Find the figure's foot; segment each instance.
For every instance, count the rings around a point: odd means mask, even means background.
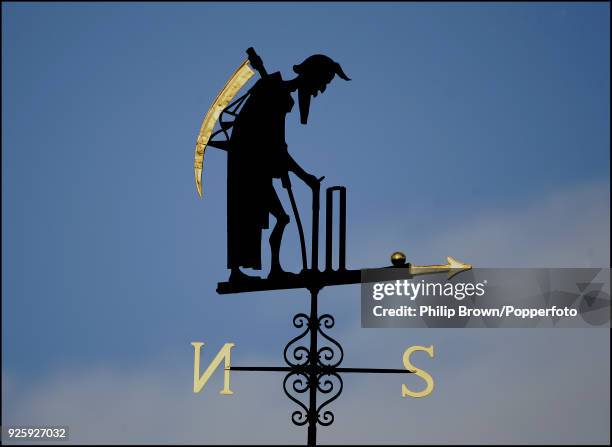
[[[239,269],[232,269],[231,274],[230,272],[229,282],[232,283],[236,283],[254,281],[261,280],[261,277],[257,276],[251,276],[244,273]]]
[[[268,280],[284,280],[297,278],[300,275],[295,273],[284,271],[282,268],[279,267],[271,269],[271,270],[268,276]]]

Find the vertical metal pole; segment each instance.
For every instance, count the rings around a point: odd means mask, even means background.
[[[339,270],[345,270],[346,266],[346,187],[342,187],[338,189],[340,193],[339,216],[339,222],[340,226],[339,231]]]
[[[318,259],[319,237],[319,217],[320,187],[318,184],[313,190],[312,218],[312,250],[311,269],[316,272],[318,269]]]
[[[318,330],[318,307],[317,302],[319,289],[310,289],[311,297],[310,324],[310,338],[309,361],[310,370],[309,375],[309,403],[308,426],[308,436],[307,440],[308,446],[316,446],[317,405],[317,398],[316,400],[318,380],[317,374],[318,352],[317,340]]]
[[[327,188],[326,193],[326,228],[325,251],[325,270],[330,272],[333,268],[332,264],[333,252],[333,188]]]

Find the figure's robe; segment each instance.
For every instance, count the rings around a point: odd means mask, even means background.
[[[262,230],[269,227],[270,204],[274,194],[273,179],[287,174],[287,147],[285,141],[285,116],[293,108],[294,101],[280,74],[276,72],[259,80],[252,88],[234,123],[228,147],[227,232],[228,254],[228,269],[240,267],[261,269],[261,242]]]

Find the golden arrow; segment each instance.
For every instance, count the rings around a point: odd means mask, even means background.
[[[394,252],[391,257],[392,264],[396,267],[408,266],[410,274],[414,276],[433,273],[448,272],[448,279],[449,279],[461,272],[472,269],[472,265],[461,262],[450,256],[447,256],[447,264],[441,265],[432,265],[420,266],[406,263],[406,258],[404,254],[400,252]]]

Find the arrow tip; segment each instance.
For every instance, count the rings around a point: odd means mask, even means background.
[[[473,269],[471,264],[464,263],[450,256],[447,256],[447,261],[449,268],[449,273],[448,277],[449,279],[459,273],[468,270]]]

